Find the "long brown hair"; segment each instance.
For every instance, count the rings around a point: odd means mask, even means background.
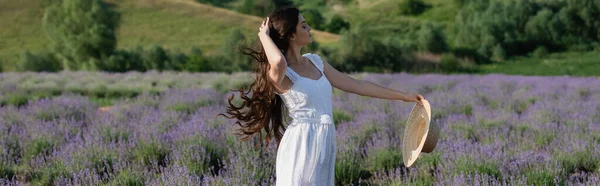
[[[261,131],[263,128],[266,134],[264,141],[267,147],[273,136],[275,137],[278,147],[285,130],[284,121],[286,117],[287,110],[281,97],[275,93],[274,86],[268,75],[270,66],[264,49],[259,39],[253,48],[241,46],[240,52],[253,58],[256,63],[254,67],[255,73],[255,81],[251,84],[249,89],[242,87],[238,90],[243,101],[241,106],[235,106],[232,102],[234,95],[228,96],[228,104],[226,114],[218,114],[226,117],[230,119],[237,118],[236,124],[242,127],[237,135],[241,135],[243,140],[249,140],[255,133],[259,133],[260,139],[264,138]],[[298,23],[299,10],[291,6],[285,6],[274,11],[268,16],[270,20],[269,27],[269,36],[280,50],[285,55],[289,47],[289,41],[291,37],[296,31],[296,26]]]

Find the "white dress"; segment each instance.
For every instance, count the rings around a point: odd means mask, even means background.
[[[334,171],[336,156],[336,133],[334,123],[332,119],[332,88],[330,83],[323,73],[323,63],[321,59],[318,55],[309,53],[302,55],[309,59],[313,65],[317,67],[321,73],[320,79],[316,80],[300,76],[289,67],[286,70],[286,74],[293,83],[292,87],[285,93],[279,94],[287,107],[292,120],[286,129],[281,141],[277,152],[276,165],[276,185],[279,186],[314,186],[334,186]]]

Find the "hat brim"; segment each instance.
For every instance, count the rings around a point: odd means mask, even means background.
[[[431,110],[429,102],[423,98],[423,105],[415,104],[410,114],[405,127],[402,145],[403,160],[406,167],[410,167],[416,160],[420,154],[426,141],[430,126],[431,114]]]

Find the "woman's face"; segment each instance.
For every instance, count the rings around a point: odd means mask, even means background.
[[[303,46],[310,44],[313,41],[312,36],[310,32],[312,29],[306,22],[302,15],[300,13],[298,16],[298,23],[296,27],[296,31],[292,38],[291,39],[292,43],[295,43],[296,45]]]

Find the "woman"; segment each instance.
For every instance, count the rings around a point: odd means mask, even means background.
[[[276,185],[334,185],[334,168],[336,156],[336,133],[332,117],[332,86],[347,92],[378,98],[421,103],[422,96],[415,93],[406,93],[386,88],[370,82],[355,79],[335,69],[316,54],[301,54],[302,47],[312,42],[311,27],[307,24],[297,8],[291,7],[286,7],[274,10],[260,26],[258,35],[259,39],[258,50],[243,48],[242,53],[252,56],[257,63],[255,82],[250,85],[250,90],[240,89],[243,105],[237,107],[232,104],[233,95],[229,97],[229,105],[227,109],[228,118],[237,118],[236,124],[240,125],[244,139],[249,139],[254,133],[260,133],[264,129],[266,133],[265,141],[268,147],[270,139],[274,135],[278,146],[276,164]],[[293,119],[286,129],[283,124],[284,114],[288,114]]]

